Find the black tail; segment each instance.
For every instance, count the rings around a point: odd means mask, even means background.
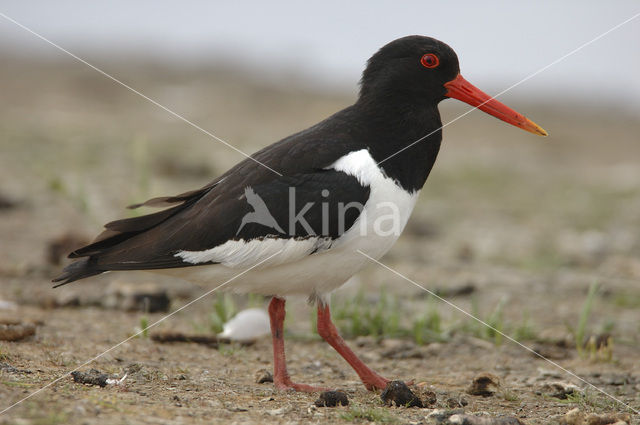
[[[162,268],[161,263],[156,263],[151,267],[141,267],[137,265],[125,264],[99,264],[99,259],[119,244],[158,225],[194,203],[219,183],[219,179],[200,189],[169,197],[155,198],[144,203],[130,206],[136,208],[144,205],[153,207],[170,205],[180,203],[180,204],[159,212],[142,216],[119,220],[105,224],[106,228],[91,244],[76,250],[69,254],[69,258],[76,258],[85,257],[65,267],[61,275],[51,281],[57,283],[53,288],[78,280],[103,273],[110,270],[134,270],[154,268]]]
[[[52,282],[57,283],[54,287],[58,287],[71,282],[91,276],[103,273],[106,270],[101,270],[97,268],[97,264],[89,257],[76,261],[64,268],[62,274],[52,280]]]

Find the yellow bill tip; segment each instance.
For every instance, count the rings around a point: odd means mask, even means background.
[[[534,122],[528,119],[527,120],[526,125],[523,129],[532,133],[542,136],[548,136],[548,132]]]

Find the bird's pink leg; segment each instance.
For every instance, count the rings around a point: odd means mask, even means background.
[[[300,384],[292,382],[289,376],[286,366],[286,362],[284,346],[283,327],[285,316],[285,300],[281,298],[273,297],[268,308],[269,313],[273,344],[274,360],[274,384],[277,390],[291,390],[303,392],[313,392],[322,391],[326,389],[304,384]]]
[[[331,320],[329,306],[319,301],[317,310],[318,314],[317,327],[319,335],[335,349],[352,367],[356,372],[368,390],[381,389],[385,389],[389,380],[381,376],[365,365],[363,361],[348,347],[338,332]]]

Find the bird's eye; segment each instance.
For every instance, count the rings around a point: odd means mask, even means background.
[[[439,65],[439,61],[438,57],[434,54],[433,53],[429,53],[422,56],[420,61],[423,66],[427,68],[434,68],[438,66]]]

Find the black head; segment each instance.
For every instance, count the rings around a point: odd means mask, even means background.
[[[486,94],[468,82],[460,75],[457,54],[446,44],[433,38],[415,35],[401,38],[387,44],[371,57],[362,77],[359,103],[366,105],[386,106],[398,109],[399,106],[427,110],[446,98],[458,99],[502,120],[530,132],[540,135],[547,136],[547,132],[532,121]]]
[[[360,94],[361,98],[373,97],[378,98],[400,97],[410,104],[414,100],[423,104],[428,103],[434,104],[446,98],[447,89],[443,85],[454,79],[459,73],[459,65],[457,56],[453,49],[446,44],[433,38],[423,36],[413,35],[394,40],[383,47],[370,58],[362,77]]]

